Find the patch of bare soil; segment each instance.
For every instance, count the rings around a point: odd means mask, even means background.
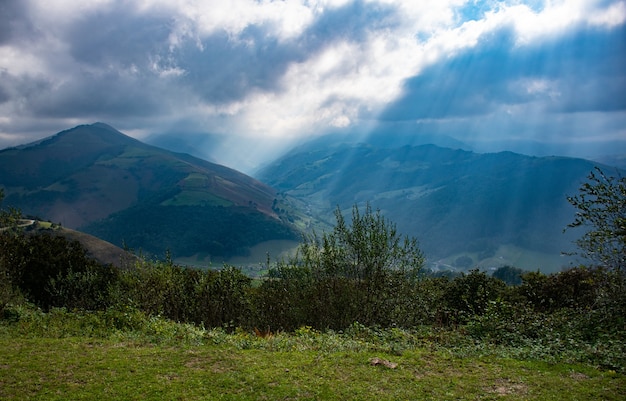
[[[487,392],[503,396],[508,395],[523,395],[527,394],[528,390],[528,386],[522,383],[518,383],[514,382],[509,379],[498,379],[494,385],[490,388],[486,389]]]

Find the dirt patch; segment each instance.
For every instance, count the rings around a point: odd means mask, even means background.
[[[582,373],[577,372],[574,372],[570,373],[569,377],[575,380],[580,381],[589,379],[589,376],[586,375]]]
[[[487,392],[503,396],[508,395],[523,395],[527,394],[528,390],[528,386],[522,383],[517,383],[512,381],[508,379],[498,379],[494,385],[490,388],[486,390]]]

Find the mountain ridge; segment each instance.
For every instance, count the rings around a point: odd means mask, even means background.
[[[238,171],[184,154],[172,152],[142,142],[126,135],[103,123],[96,123],[65,130],[36,143],[0,151],[0,174],[6,195],[5,204],[21,208],[24,213],[38,216],[74,229],[83,229],[119,246],[124,242],[128,246],[163,253],[167,248],[156,249],[164,244],[158,242],[148,243],[147,238],[154,238],[155,232],[147,233],[128,211],[132,210],[140,215],[144,212],[157,220],[152,226],[152,230],[175,229],[183,233],[183,228],[159,226],[158,221],[168,221],[174,225],[179,224],[167,216],[175,215],[194,224],[193,215],[219,219],[226,228],[218,233],[213,229],[210,235],[233,236],[227,229],[232,218],[241,225],[247,221],[261,231],[249,236],[235,235],[243,244],[224,244],[225,238],[206,238],[214,244],[213,251],[221,250],[226,254],[235,254],[261,240],[296,238],[296,231],[275,210],[276,190]],[[174,252],[182,245],[174,238],[166,244]],[[208,234],[210,230],[199,225],[195,229]],[[193,247],[185,246],[186,252],[193,252]],[[128,224],[125,220],[133,219],[135,226]]]
[[[549,270],[558,270],[561,251],[570,251],[577,233],[563,230],[573,220],[574,211],[565,198],[576,193],[596,163],[582,159],[555,156],[545,157],[527,156],[508,151],[483,154],[460,149],[441,148],[433,144],[392,148],[382,148],[364,144],[358,145],[341,145],[325,149],[300,147],[259,172],[258,177],[283,193],[301,200],[321,219],[329,219],[336,206],[347,214],[352,206],[368,203],[396,224],[399,231],[418,238],[427,255],[433,260],[445,259],[449,266],[458,256],[471,255],[473,263],[488,266],[498,262],[498,250],[512,247],[530,252],[552,254]],[[542,266],[520,266],[527,268],[538,268]]]

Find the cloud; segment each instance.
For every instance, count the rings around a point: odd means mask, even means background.
[[[110,0],[79,2],[60,0],[46,2],[6,0],[0,4],[0,147],[68,128],[70,124],[104,121],[131,133],[175,132],[177,126],[184,126],[187,132],[204,132],[232,137],[229,147],[240,137],[289,140],[339,130],[358,131],[386,121],[406,121],[441,132],[463,120],[462,126],[510,132],[510,136],[527,134],[523,116],[533,112],[534,127],[547,127],[557,114],[565,126],[585,113],[592,118],[594,127],[614,127],[607,135],[614,135],[618,120],[616,115],[624,112],[624,55],[626,4],[623,0],[484,1],[466,0],[323,0],[255,1],[145,0],[134,2]],[[573,124],[576,135],[585,135]]]
[[[622,28],[610,31],[591,29],[583,30],[564,38],[515,47],[516,36],[509,30],[496,31],[482,38],[480,44],[465,50],[443,63],[432,65],[405,83],[403,96],[389,106],[383,114],[383,118],[400,120],[484,115],[506,107],[537,104],[545,112],[617,111],[626,109],[626,99],[618,93],[626,87],[626,40],[626,29]]]
[[[15,40],[19,40],[20,37],[31,35],[34,29],[25,17],[27,14],[25,3],[19,0],[6,0],[0,3],[0,45]]]

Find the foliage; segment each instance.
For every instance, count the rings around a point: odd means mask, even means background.
[[[7,305],[15,301],[22,301],[20,292],[13,284],[9,278],[9,273],[7,269],[6,256],[5,252],[0,252],[0,313],[2,313]],[[11,233],[9,232],[15,225],[15,220],[12,216],[11,212],[0,208],[0,243],[3,237]],[[0,188],[0,206],[4,198],[4,192],[2,188]]]
[[[3,210],[5,209],[0,208],[0,230],[6,231],[7,230],[13,230],[17,226],[18,222],[21,217],[21,212],[17,209],[11,207],[7,210]],[[1,207],[4,197],[4,192],[2,188],[0,188],[0,205]]]
[[[480,316],[484,314],[488,307],[489,303],[499,298],[505,289],[505,285],[501,280],[491,277],[477,269],[473,269],[467,274],[464,273],[454,279],[447,287],[443,295],[443,306],[448,314],[447,321],[454,324],[465,323],[471,316]]]
[[[270,271],[268,280],[263,283],[260,289],[261,303],[266,309],[260,314],[268,320],[265,324],[289,330],[305,324],[322,329],[328,328],[341,329],[357,321],[367,325],[377,324],[384,326],[407,323],[402,320],[406,317],[397,311],[403,307],[403,297],[409,288],[416,284],[424,262],[424,257],[415,239],[400,236],[393,224],[384,219],[380,211],[374,212],[368,204],[363,215],[355,204],[352,211],[351,225],[347,224],[339,208],[335,211],[336,225],[332,232],[323,234],[321,238],[315,234],[305,237],[295,257],[288,262],[280,262]],[[291,295],[285,299],[284,294]]]
[[[539,272],[529,272],[522,275],[522,284],[514,290],[519,295],[537,311],[544,312],[555,311],[564,308],[581,308],[586,309],[594,307],[599,298],[603,295],[609,275],[604,269],[580,267],[571,269],[555,274],[547,276]]]
[[[499,279],[506,283],[508,285],[520,285],[522,282],[522,275],[524,274],[524,270],[511,266],[503,266],[498,268],[493,272],[492,277]]]
[[[4,232],[0,234],[0,269],[3,273],[3,279],[13,288],[17,289],[32,302],[47,310],[54,306],[63,306],[71,308],[97,309],[107,307],[109,300],[109,286],[116,281],[117,270],[110,266],[100,265],[86,256],[86,252],[78,241],[69,241],[62,237],[45,234],[31,235],[24,233],[11,234]]]
[[[451,278],[423,274],[423,256],[414,239],[398,236],[394,226],[368,207],[362,214],[355,205],[352,215],[352,224],[348,225],[338,209],[336,213],[337,224],[333,232],[306,237],[295,256],[287,262],[278,262],[261,282],[254,282],[237,268],[225,266],[219,271],[194,269],[175,265],[168,254],[164,261],[139,260],[123,269],[100,265],[88,258],[79,243],[46,234],[29,233],[19,229],[0,231],[0,330],[15,330],[24,333],[69,337],[81,335],[132,338],[159,343],[180,341],[222,343],[241,348],[293,349],[311,347],[322,351],[330,348],[380,350],[393,355],[400,355],[419,346],[448,349],[460,355],[483,355],[496,352],[524,359],[533,358],[557,362],[562,360],[582,362],[618,371],[626,371],[626,277],[621,270],[583,266],[550,275],[507,267],[499,269],[491,276],[477,269]],[[507,286],[500,278],[509,280],[521,276],[521,285]],[[288,337],[280,331],[294,332],[295,337]]]
[[[154,316],[161,316],[177,321],[199,324],[209,327],[242,326],[246,325],[249,318],[250,304],[251,279],[241,273],[239,269],[226,266],[220,271],[192,269],[175,265],[170,261],[160,262],[149,262],[139,261],[133,268],[121,273],[121,281],[118,290],[118,305],[127,305]]]
[[[567,197],[568,201],[577,209],[575,220],[567,227],[588,227],[589,229],[577,242],[581,255],[596,263],[612,269],[624,269],[626,265],[626,177],[618,177],[608,176],[598,167],[588,175],[588,181],[581,186],[578,195]]]

